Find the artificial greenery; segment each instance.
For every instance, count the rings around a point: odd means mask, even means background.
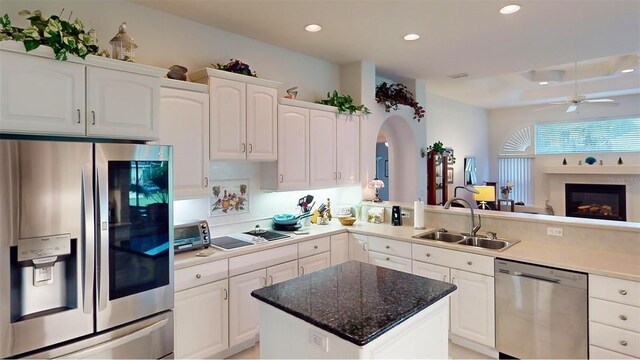
[[[25,10],[21,11],[18,15],[25,16],[29,20],[31,26],[25,29],[13,26],[7,13],[0,18],[0,41],[9,40],[22,41],[27,52],[31,51],[37,48],[41,45],[49,46],[53,49],[56,60],[67,60],[67,54],[70,53],[78,56],[83,59],[90,54],[95,54],[99,51],[96,41],[95,35],[93,29],[85,30],[84,24],[77,18],[71,23],[71,12],[67,21],[61,19],[63,9],[59,16],[53,15],[45,19],[40,10],[31,11]]]
[[[419,122],[425,115],[425,111],[423,107],[419,105],[408,88],[404,84],[398,83],[389,85],[385,81],[377,86],[375,96],[378,103],[384,106],[386,112],[389,113],[391,109],[396,110],[398,109],[398,105],[404,105],[412,107],[414,110],[414,118]]]
[[[339,94],[336,89],[332,92],[327,92],[327,99],[317,101],[317,103],[325,105],[333,106],[338,108],[338,113],[345,113],[354,114],[355,112],[360,111],[365,114],[371,114],[371,112],[364,104],[358,105],[353,104],[353,98],[349,95]]]
[[[218,63],[216,64],[212,64],[216,69],[231,72],[248,76],[257,77],[256,72],[251,70],[249,65],[239,60],[235,59],[230,59],[229,63],[223,64]]]
[[[446,148],[441,141],[437,141],[428,147],[426,152],[430,156],[433,154],[437,154],[438,158],[436,160],[436,165],[439,165],[441,163],[442,155],[446,152],[448,156],[448,162],[451,164],[455,164],[456,160],[455,156],[453,155],[452,148]]]

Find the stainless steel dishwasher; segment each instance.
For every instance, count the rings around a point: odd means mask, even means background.
[[[496,347],[502,357],[530,358],[559,358],[586,359],[588,355],[588,313],[587,274],[499,259],[495,259],[495,267]]]

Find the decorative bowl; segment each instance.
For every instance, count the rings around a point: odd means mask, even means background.
[[[356,218],[354,217],[340,217],[338,219],[342,225],[346,226],[350,226],[353,225],[356,220]]]

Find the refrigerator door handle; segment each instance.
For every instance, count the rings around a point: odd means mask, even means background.
[[[98,242],[99,249],[98,254],[99,261],[98,266],[98,311],[105,310],[107,306],[109,281],[109,268],[108,255],[109,247],[108,196],[108,172],[106,164],[96,164],[97,180],[97,193],[96,198],[99,217],[97,226],[99,235]]]
[[[86,349],[66,355],[62,358],[69,359],[85,359],[101,353],[107,350],[116,348],[140,338],[148,335],[154,331],[163,327],[168,323],[168,319],[164,319],[155,323],[126,335],[116,339],[108,341]]]
[[[84,214],[82,222],[82,228],[81,233],[83,238],[81,242],[84,246],[83,259],[84,266],[83,311],[86,314],[93,314],[93,298],[94,290],[93,285],[95,262],[95,230],[94,209],[93,186],[93,167],[91,163],[86,163],[82,165],[82,205]]]

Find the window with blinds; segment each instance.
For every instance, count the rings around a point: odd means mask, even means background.
[[[535,125],[535,154],[554,154],[592,152],[640,152],[640,117],[619,119],[608,119],[551,123],[541,123]]]
[[[522,202],[525,204],[530,204],[533,202],[532,185],[532,174],[533,158],[529,157],[500,157],[498,160],[498,187],[505,186],[509,180],[513,183],[513,187],[509,196],[509,198],[514,200],[516,202]]]

